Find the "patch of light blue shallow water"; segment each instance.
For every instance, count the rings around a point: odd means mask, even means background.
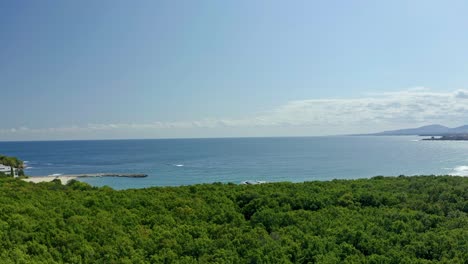
[[[391,137],[364,136],[360,137],[346,136],[328,137],[258,138],[186,139],[126,140],[67,141],[0,142],[0,153],[17,157],[28,162],[27,175],[42,176],[54,174],[109,173],[141,173],[148,174],[148,178],[87,178],[82,180],[96,186],[107,185],[115,189],[142,188],[154,186],[172,186],[219,182],[228,182],[239,183],[246,180],[260,180],[270,182],[286,181],[297,182],[321,180],[366,178],[378,175],[393,176],[401,175],[434,174],[468,175],[468,141],[420,141],[418,137],[399,136]]]

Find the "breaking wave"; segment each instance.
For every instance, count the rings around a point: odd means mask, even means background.
[[[459,166],[455,167],[451,173],[449,173],[450,175],[459,176],[468,176],[468,166]]]

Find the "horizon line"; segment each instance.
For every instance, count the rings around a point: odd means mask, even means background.
[[[172,137],[152,138],[122,138],[90,139],[61,139],[39,140],[0,140],[0,143],[7,142],[49,142],[53,141],[57,142],[74,141],[112,141],[147,140],[184,140],[191,139],[189,140],[196,139],[244,139],[267,138],[304,138],[327,137],[349,136],[353,136],[356,134],[335,134],[335,135],[305,136],[246,136],[212,137],[176,137],[170,138]],[[366,135],[365,133],[361,135]]]

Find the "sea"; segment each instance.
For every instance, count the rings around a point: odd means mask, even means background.
[[[26,162],[26,175],[39,176],[66,174],[105,173],[136,173],[148,174],[147,178],[124,178],[108,177],[79,179],[94,186],[107,186],[117,189],[142,188],[157,186],[176,186],[218,182],[238,184],[245,181],[287,182],[326,181],[334,179],[347,179],[368,178],[380,175],[386,176],[411,175],[449,175],[468,176],[468,141],[422,141],[420,137],[412,136],[330,136],[326,137],[233,138],[197,139],[96,140],[84,141],[46,141],[0,142],[0,154],[17,157]]]

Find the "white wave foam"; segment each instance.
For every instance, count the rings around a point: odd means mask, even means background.
[[[185,165],[181,164],[174,164],[174,166],[179,167],[183,167]]]
[[[450,174],[450,175],[459,176],[468,176],[468,166],[458,166],[453,169],[453,170]]]
[[[49,175],[50,176],[60,176],[64,174],[58,173]]]

